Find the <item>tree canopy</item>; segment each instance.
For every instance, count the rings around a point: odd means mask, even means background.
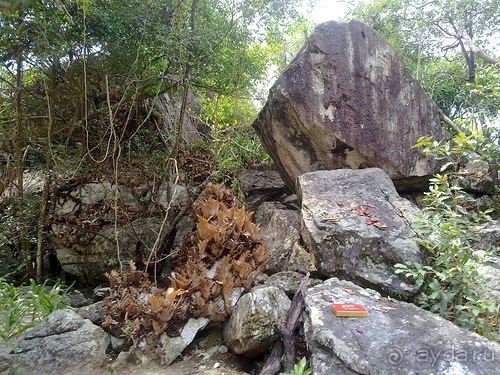
[[[421,0],[415,1],[376,0],[360,2],[354,9],[351,15],[366,22],[384,36],[396,49],[404,59],[407,66],[445,113],[453,118],[458,118],[476,113],[476,119],[484,124],[485,116],[494,117],[498,116],[498,60],[494,55],[494,48],[498,49],[498,26],[496,18],[500,11],[500,2],[496,0],[467,0],[453,1],[447,0],[431,1]]]

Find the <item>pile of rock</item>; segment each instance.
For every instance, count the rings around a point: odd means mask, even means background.
[[[305,274],[312,275],[304,301],[303,324],[295,334],[304,337],[314,375],[331,374],[431,374],[497,375],[499,366],[500,345],[397,298],[409,298],[419,290],[414,282],[395,272],[395,263],[424,262],[425,254],[414,238],[412,223],[419,208],[397,194],[422,188],[438,166],[434,161],[412,147],[420,136],[431,136],[440,141],[448,136],[440,126],[438,110],[406,70],[392,48],[373,30],[363,23],[352,21],[348,23],[329,22],[318,26],[304,46],[270,90],[269,99],[254,125],[274,161],[282,180],[274,171],[248,171],[240,180],[255,211],[254,220],[261,226],[263,239],[271,251],[266,276],[261,276],[250,291],[240,297],[223,329],[224,344],[232,352],[252,358],[269,352],[282,333],[293,296]],[[102,364],[108,343],[123,356],[140,358],[140,348],[129,349],[122,339],[107,336],[99,327],[69,311],[60,311],[50,315],[44,322],[27,333],[17,344],[19,352],[1,355],[0,371],[19,366],[19,374],[51,373],[70,374],[89,374]],[[116,263],[112,240],[104,253],[98,250],[100,236],[90,239],[86,249],[80,242],[65,246],[62,240],[74,237],[56,225],[52,229],[60,258],[66,271],[90,280],[95,276],[94,264],[99,264],[99,274]],[[96,199],[105,200],[113,189],[119,189],[124,203],[136,207],[138,203],[118,187],[100,183],[72,193],[74,202],[60,201],[56,212],[65,220],[78,220],[74,200],[84,204],[91,215]],[[210,321],[189,319],[178,336],[165,338],[163,357],[170,364]],[[338,317],[331,311],[334,303],[363,305],[368,312],[366,317]],[[83,317],[99,323],[103,313],[98,305],[79,309]],[[493,184],[477,182],[478,174],[473,174],[475,179],[467,188],[476,193],[487,193]],[[493,285],[490,297],[498,300],[498,274],[492,266],[487,281]],[[482,236],[493,243],[498,237],[498,226],[484,229]],[[143,239],[123,236],[129,248]],[[89,265],[85,265],[86,254],[94,255]],[[181,206],[184,194],[179,194],[177,203]],[[103,234],[107,224],[103,222],[99,233]],[[179,229],[179,237],[187,232]]]

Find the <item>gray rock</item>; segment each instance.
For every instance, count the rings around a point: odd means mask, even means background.
[[[497,375],[500,361],[500,345],[474,333],[460,328],[440,317],[411,304],[381,297],[377,292],[359,287],[353,283],[332,278],[320,285],[309,289],[305,302],[305,335],[311,355],[311,362],[314,375],[357,375],[361,374],[394,375],[406,374],[411,375],[427,374],[440,375]],[[331,309],[331,303],[325,299],[330,299],[337,303],[361,303],[368,311],[368,316],[364,318],[335,317]]]
[[[160,339],[163,347],[163,356],[162,360],[163,364],[167,366],[171,364],[193,340],[198,332],[206,327],[210,321],[208,318],[202,318],[197,319],[191,318],[188,321],[183,327],[179,336],[171,337],[166,334],[162,334]]]
[[[93,289],[93,300],[96,302],[101,301],[111,293],[111,288],[109,287],[105,287],[99,286]]]
[[[278,320],[284,320],[291,304],[290,300],[284,292],[278,288],[274,287],[255,288],[251,292],[242,296],[237,303],[229,320],[225,323],[223,333],[226,345],[232,351],[236,353],[251,357],[258,355],[269,349],[278,338],[278,333],[275,322]]]
[[[131,342],[125,337],[124,336],[120,337],[116,337],[112,335],[109,335],[110,341],[110,346],[112,351],[116,353],[124,352],[129,350],[131,346]]]
[[[239,178],[240,187],[246,195],[266,195],[270,197],[276,197],[284,193],[286,187],[278,172],[273,170],[259,170],[249,169],[240,175]]]
[[[419,84],[411,75],[393,49],[377,32],[362,22],[354,20],[348,23],[326,22],[318,26],[270,90],[267,102],[253,125],[289,189],[293,191],[295,180],[301,173],[317,170],[347,168],[381,167],[403,189],[418,185],[435,172],[435,162],[413,147],[420,136],[432,135],[437,141],[445,137],[436,105],[427,97]]]
[[[305,247],[298,243],[295,243],[293,247],[288,264],[288,268],[290,271],[294,271],[302,273],[302,274],[313,273],[317,271],[315,255],[310,252]]]
[[[158,189],[156,193],[158,197],[158,204],[162,206],[164,209],[168,209],[170,207],[181,208],[188,204],[189,200],[189,194],[186,188],[182,185],[174,184],[170,187],[170,192],[167,184],[161,184]],[[169,200],[169,194],[173,195]]]
[[[304,274],[298,272],[292,271],[284,271],[271,275],[265,283],[265,286],[273,286],[278,288],[284,291],[288,295],[293,296],[298,290],[301,282],[305,276]],[[322,280],[314,279],[310,279],[308,283],[309,286],[316,285],[320,284]]]
[[[59,261],[63,270],[86,284],[93,285],[108,281],[104,274],[113,270],[119,270],[120,266],[117,255],[117,245],[114,234],[115,228],[113,224],[105,224],[96,229],[98,235],[93,234],[93,238],[87,241],[82,238],[72,237],[68,240],[67,234],[70,227],[58,224],[52,224],[51,229],[53,235],[52,240]],[[128,264],[128,260],[135,260],[137,256],[136,252],[137,244],[142,243],[152,246],[156,238],[160,224],[160,220],[148,219],[139,219],[130,224],[119,226],[118,230],[119,234],[120,258],[123,264]]]
[[[93,324],[100,325],[105,314],[105,307],[104,309],[105,301],[100,301],[90,305],[84,306],[75,310],[75,312],[79,315],[84,319],[89,319]]]
[[[417,287],[402,276],[394,273],[394,264],[399,263],[409,265],[413,262],[424,262],[423,253],[416,241],[410,237],[415,234],[409,224],[412,220],[412,215],[419,210],[408,201],[399,197],[388,175],[380,169],[371,168],[362,170],[342,170],[309,172],[300,176],[297,185],[299,199],[302,205],[302,238],[308,249],[314,254],[319,272],[327,277],[340,273],[347,274],[350,278],[377,285],[386,291],[404,294],[411,294],[417,291]]]
[[[497,172],[490,168],[490,166],[485,162],[478,159],[469,162],[464,168],[459,171],[459,178],[454,182],[466,192],[476,193],[493,194],[495,193],[495,189],[498,183],[498,177]]]
[[[70,191],[63,191],[57,196],[53,219],[50,229],[51,241],[63,270],[85,284],[94,285],[107,281],[105,274],[113,269],[120,270],[119,253],[121,264],[127,264],[129,260],[136,260],[140,249],[144,251],[153,247],[163,219],[163,212],[156,211],[147,213],[146,217],[139,217],[141,212],[147,212],[149,208],[144,205],[132,188],[125,186],[117,186],[109,181],[82,184]],[[171,208],[167,227],[174,214],[173,208],[183,207],[189,199],[187,189],[180,185],[173,185],[171,189],[173,196],[171,200],[167,199],[167,187],[163,183],[155,191],[153,187],[143,186],[141,188],[149,191],[144,199],[156,202],[162,209]],[[135,219],[128,222],[121,219],[115,229],[113,205],[118,196],[120,212],[124,212]],[[119,233],[115,237],[115,230]]]
[[[481,297],[485,299],[497,302],[498,307],[500,304],[500,255],[493,255],[488,258],[484,264],[479,267],[477,271],[484,279],[484,289],[481,293]]]
[[[17,343],[17,352],[5,355],[0,358],[0,371],[6,370],[1,364],[9,360],[12,367],[21,365],[16,374],[21,375],[58,374],[73,375],[89,375],[103,364],[106,358],[105,353],[109,343],[108,335],[101,328],[96,326],[86,319],[82,318],[71,310],[57,310],[49,315],[39,324],[26,332]]]
[[[272,273],[288,270],[288,264],[295,244],[298,244],[300,240],[300,213],[295,210],[290,210],[278,208],[274,202],[266,202],[259,207],[254,216],[254,221],[259,224],[262,230],[262,236],[265,243],[269,248],[270,254],[270,259],[266,271]]]
[[[276,273],[269,277],[265,284],[267,286],[273,286],[278,288],[282,290],[289,295],[294,295],[298,289],[301,281],[304,277],[304,275],[298,272],[292,271],[286,271],[282,272]]]
[[[486,242],[491,244],[493,246],[500,248],[500,220],[496,220],[485,224],[482,228],[479,229],[478,234],[482,242]]]
[[[92,301],[86,298],[83,294],[83,293],[77,290],[73,290],[66,295],[69,299],[70,303],[70,306],[76,308],[82,307],[88,305],[92,303]]]

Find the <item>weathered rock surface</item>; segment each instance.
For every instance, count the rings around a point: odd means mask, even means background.
[[[478,233],[481,240],[488,243],[491,243],[492,246],[500,247],[500,220],[496,220],[485,224],[479,231]]]
[[[288,188],[293,191],[295,180],[301,173],[317,170],[346,168],[381,167],[403,189],[423,180],[434,172],[434,162],[412,147],[420,136],[431,135],[438,139],[444,138],[436,105],[425,95],[422,88],[406,69],[392,47],[374,30],[362,22],[353,20],[348,23],[326,22],[317,27],[296,56],[271,88],[267,102],[253,125],[275,163]]]
[[[478,268],[478,272],[484,279],[484,284],[485,290],[480,293],[482,298],[497,302],[497,306],[500,305],[500,255],[493,255],[488,258],[486,262]]]
[[[294,261],[291,256],[294,254],[294,247],[300,243],[300,211],[283,209],[282,205],[276,202],[266,202],[259,207],[254,216],[254,221],[261,226],[263,239],[270,251],[270,257],[266,272],[271,273],[289,270],[289,266],[293,265]]]
[[[457,185],[467,192],[489,194],[493,195],[495,193],[495,189],[499,182],[498,179],[498,173],[494,170],[485,162],[478,159],[476,160],[469,161],[465,167],[460,170],[458,174],[460,178],[455,181]]]
[[[378,167],[361,170],[342,170],[309,172],[300,176],[297,184],[298,196],[302,206],[302,237],[307,248],[315,255],[318,271],[327,277],[342,273],[353,279],[378,286],[387,291],[404,294],[416,293],[417,288],[401,276],[394,273],[394,264],[401,263],[409,265],[413,262],[423,262],[423,253],[416,241],[411,238],[414,234],[409,224],[417,208],[398,195],[388,175]]]
[[[265,195],[271,197],[276,197],[282,194],[285,190],[285,185],[278,172],[273,170],[265,169],[266,170],[249,169],[240,175],[239,178],[240,186],[244,193],[248,195]]]
[[[79,308],[74,311],[84,319],[88,319],[93,323],[100,326],[102,320],[106,313],[105,302],[103,301],[98,301],[98,302],[85,306]]]
[[[83,375],[90,374],[104,363],[106,349],[109,343],[108,335],[100,328],[70,310],[57,310],[49,315],[38,325],[26,332],[17,343],[18,352],[4,355],[0,359],[0,371],[20,366],[15,374],[22,375],[56,374],[75,375]],[[9,367],[1,367],[5,364]]]
[[[269,349],[278,337],[278,333],[275,323],[278,320],[284,320],[291,304],[290,300],[284,292],[278,288],[274,287],[254,288],[250,293],[242,296],[237,303],[229,320],[225,323],[223,332],[225,341],[228,348],[235,353],[251,357],[262,353]]]
[[[305,302],[305,333],[311,355],[312,368],[315,375],[351,375],[366,374],[389,375],[411,374],[458,375],[498,375],[500,357],[500,345],[474,333],[458,327],[437,315],[421,309],[411,304],[381,297],[378,292],[368,289],[364,289],[350,282],[332,278],[320,285],[309,289]],[[369,311],[366,318],[336,317],[332,312],[328,298],[337,303],[360,303]]]
[[[139,251],[147,251],[143,247],[151,248],[155,242],[162,219],[162,213],[158,214],[156,218],[149,212],[147,207],[143,207],[138,196],[128,187],[121,186],[117,187],[109,181],[104,181],[84,184],[70,191],[65,191],[58,196],[51,226],[51,238],[59,261],[65,272],[76,277],[81,281],[91,285],[95,285],[106,280],[104,273],[114,269],[119,269],[118,255],[123,263],[137,259]],[[185,187],[178,185],[172,187],[173,198],[170,203],[167,199],[167,187],[161,184],[156,191],[154,201],[164,208],[177,208],[185,205],[189,198]],[[121,213],[126,212],[128,216],[136,219],[130,221],[124,220],[122,216],[118,217],[117,233],[115,237],[115,219],[113,207],[116,198]],[[152,198],[148,196],[146,200]]]
[[[171,364],[193,340],[198,332],[206,327],[210,321],[208,318],[201,317],[197,319],[191,317],[183,327],[179,335],[174,337],[171,337],[164,333],[161,337],[161,342],[163,346],[163,356],[162,360],[163,364],[167,366]]]
[[[284,291],[285,293],[293,298],[293,296],[299,289],[300,283],[304,278],[304,274],[298,272],[292,271],[282,271],[284,272],[279,272],[272,275],[265,281],[265,286],[273,286],[278,288]],[[316,279],[310,279],[308,284],[309,286],[316,285],[320,284],[322,280]]]

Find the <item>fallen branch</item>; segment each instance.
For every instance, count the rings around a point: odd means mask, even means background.
[[[299,320],[303,310],[307,286],[309,282],[309,272],[302,280],[298,289],[294,296],[289,310],[288,311],[285,322],[276,322],[281,337],[275,344],[269,357],[263,367],[259,375],[275,375],[280,371],[283,358],[283,363],[284,371],[287,372],[292,370],[295,362],[295,348],[293,339],[293,335],[298,326]]]

